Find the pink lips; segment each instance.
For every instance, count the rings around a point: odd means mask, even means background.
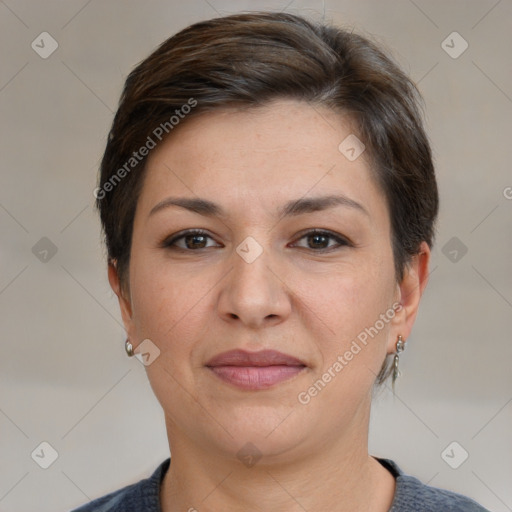
[[[249,352],[241,350],[233,350],[219,354],[211,359],[206,365],[211,371],[221,379],[243,389],[252,390],[266,389],[278,383],[289,379],[299,373],[306,367],[305,363],[294,357],[272,350],[265,350],[258,352]]]

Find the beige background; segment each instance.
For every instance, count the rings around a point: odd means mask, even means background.
[[[98,219],[92,207],[96,172],[123,82],[130,69],[166,38],[192,22],[235,11],[264,9],[283,10],[327,19],[369,34],[388,47],[416,81],[426,100],[427,122],[435,155],[441,195],[441,213],[431,279],[414,332],[401,359],[402,373],[395,400],[386,388],[374,403],[371,426],[370,453],[394,459],[405,471],[432,485],[469,495],[494,512],[512,511],[512,346],[510,332],[512,325],[512,153],[511,132],[512,106],[512,4],[510,0],[454,1],[397,0],[389,1],[226,1],[222,0],[158,1],[68,1],[0,0],[0,95],[1,127],[0,224],[1,228],[0,267],[1,356],[0,361],[0,511],[63,511],[146,476],[168,455],[162,412],[149,387],[142,364],[125,356],[118,305],[108,285]],[[58,452],[58,459],[45,471],[30,456],[44,440]],[[440,454],[455,440],[470,456],[458,469],[452,469]],[[58,42],[58,49],[44,60],[30,45],[45,30]],[[462,55],[453,59],[440,44],[455,30],[470,45]],[[44,260],[45,236],[58,251]],[[462,48],[462,39],[448,40],[453,52]]]

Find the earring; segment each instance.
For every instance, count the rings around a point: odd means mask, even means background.
[[[401,374],[399,370],[399,355],[405,348],[406,342],[403,340],[401,335],[398,335],[398,338],[396,344],[396,350],[394,358],[393,369],[392,380],[394,385],[395,380],[401,375]]]
[[[133,347],[129,339],[127,338],[125,342],[125,349],[128,356],[131,357],[135,354],[134,353]]]

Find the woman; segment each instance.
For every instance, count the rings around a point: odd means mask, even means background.
[[[430,149],[418,107],[419,94],[410,79],[375,45],[361,36],[284,13],[254,13],[229,16],[192,25],[169,39],[139,65],[127,79],[102,162],[100,183],[95,193],[106,238],[109,282],[117,295],[127,333],[126,351],[143,359],[152,388],[164,411],[172,461],[165,460],[150,478],[87,504],[78,511],[334,511],[484,511],[481,505],[459,494],[430,487],[403,473],[393,461],[368,455],[368,431],[372,391],[391,375],[393,382],[398,373],[398,356],[411,332],[427,277],[439,199]]]

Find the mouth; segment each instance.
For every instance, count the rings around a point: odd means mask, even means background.
[[[288,380],[305,370],[307,366],[304,362],[290,355],[272,350],[265,350],[258,352],[249,352],[241,350],[233,350],[216,355],[206,363],[206,367],[218,378],[239,388],[249,390],[259,390],[269,388],[277,384]]]

